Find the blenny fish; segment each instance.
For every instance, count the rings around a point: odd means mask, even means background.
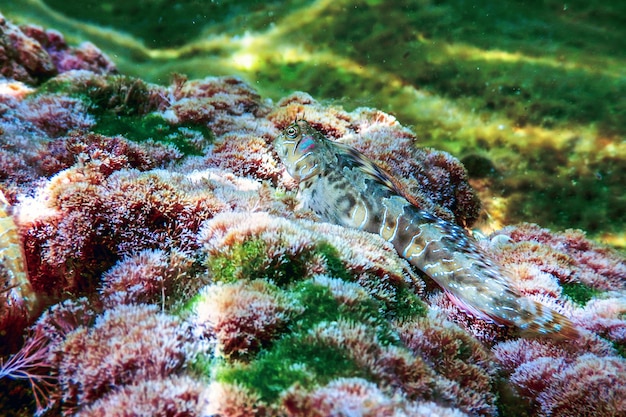
[[[400,255],[436,282],[454,302],[467,312],[484,320],[503,326],[514,326],[527,336],[553,335],[558,338],[575,338],[579,333],[566,317],[521,294],[515,287],[507,271],[488,256],[462,227],[431,214],[410,203],[391,176],[354,148],[328,139],[304,120],[296,120],[277,137],[274,146],[287,171],[299,184],[299,198],[303,206],[316,212],[324,221],[377,234],[393,245]]]

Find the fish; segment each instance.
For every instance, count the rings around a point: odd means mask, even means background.
[[[552,309],[525,296],[516,288],[508,271],[482,250],[475,239],[462,227],[422,209],[412,203],[392,176],[357,150],[345,144],[328,139],[305,120],[299,119],[290,124],[275,139],[274,148],[286,170],[299,184],[298,197],[303,208],[313,210],[323,221],[376,234],[392,244],[398,253],[412,265],[437,283],[454,303],[467,313],[491,323],[516,328],[524,336],[552,336],[557,339],[576,339],[580,334],[568,318]]]

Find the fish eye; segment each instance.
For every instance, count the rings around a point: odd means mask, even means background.
[[[299,127],[296,125],[290,125],[290,126],[286,128],[285,132],[288,137],[293,138],[297,137],[299,133]]]

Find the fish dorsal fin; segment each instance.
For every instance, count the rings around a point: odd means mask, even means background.
[[[358,150],[346,144],[336,142],[332,142],[338,149],[339,160],[340,164],[344,164],[351,167],[355,166],[367,175],[371,177],[380,184],[384,186],[390,191],[406,199],[413,205],[419,208],[419,203],[406,192],[404,186],[394,177]]]
[[[348,145],[336,142],[333,142],[339,149],[340,164],[357,168],[366,174],[374,178],[379,183],[385,186],[395,193],[401,194],[397,186],[397,181],[388,173],[359,151]]]

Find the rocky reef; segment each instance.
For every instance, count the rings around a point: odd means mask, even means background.
[[[578,230],[553,231],[528,223],[508,226],[478,241],[485,251],[512,271],[521,292],[569,317],[582,332],[579,340],[521,339],[513,331],[481,320],[462,311],[378,236],[320,222],[314,213],[299,209],[295,185],[273,151],[272,141],[294,118],[303,117],[328,137],[352,145],[393,174],[415,202],[432,213],[469,228],[480,218],[480,203],[462,164],[448,153],[420,146],[419,137],[389,114],[368,107],[349,111],[320,103],[306,93],[293,93],[274,103],[236,77],[209,77],[193,81],[176,75],[166,87],[119,73],[109,58],[92,45],[68,46],[60,33],[32,26],[17,26],[0,17],[0,74],[0,189],[6,200],[0,213],[0,408],[5,415],[88,416],[158,415],[177,416],[405,416],[565,416],[574,415],[614,416],[626,413],[626,259],[616,251],[593,242]]]

